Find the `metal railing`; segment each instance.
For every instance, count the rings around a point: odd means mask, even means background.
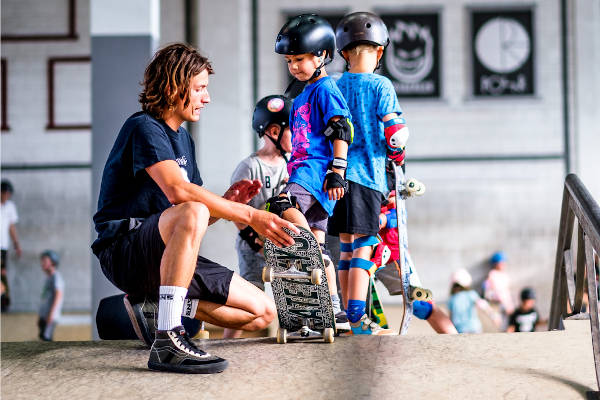
[[[598,309],[598,285],[595,268],[600,252],[600,207],[587,190],[579,178],[574,174],[569,174],[565,180],[557,248],[549,324],[548,330],[564,329],[562,321],[566,319],[590,319],[593,350],[597,382],[600,390],[600,329]],[[572,249],[575,220],[577,218],[577,235],[576,248]],[[588,303],[587,312],[585,312],[584,295],[587,287]]]

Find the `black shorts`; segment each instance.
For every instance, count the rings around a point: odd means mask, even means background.
[[[134,303],[147,298],[154,300],[158,299],[160,283],[160,263],[165,247],[159,232],[158,225],[160,214],[154,214],[146,219],[136,228],[119,237],[106,248],[98,252],[98,256],[104,275],[118,288],[129,295]],[[189,286],[187,298],[206,300],[214,303],[225,304],[227,300],[233,272],[227,268],[198,255],[195,271]]]
[[[354,182],[348,181],[349,187],[349,191],[342,199],[337,201],[332,217],[330,217],[328,225],[328,234],[338,237],[340,233],[372,235],[376,235],[379,230],[379,216],[382,202],[384,198],[383,194],[378,191],[369,188]]]

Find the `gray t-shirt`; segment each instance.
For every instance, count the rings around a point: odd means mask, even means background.
[[[53,303],[56,290],[60,290],[64,292],[64,281],[61,275],[57,270],[53,275],[47,277],[46,281],[45,281],[41,296],[41,302],[39,310],[39,316],[43,318],[47,318]],[[61,315],[64,296],[60,301],[55,312],[54,317],[55,321],[59,319]]]
[[[255,208],[261,209],[268,199],[279,194],[284,188],[289,177],[285,160],[281,159],[277,165],[268,164],[260,159],[256,153],[254,153],[240,162],[232,174],[231,181],[232,184],[240,180],[247,179],[253,180],[257,178],[263,185],[259,193],[247,204]],[[245,242],[240,240],[239,235],[236,244],[237,247],[241,246],[245,249],[250,249],[249,245]]]

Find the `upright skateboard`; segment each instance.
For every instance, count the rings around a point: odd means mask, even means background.
[[[383,305],[379,298],[379,294],[377,288],[375,284],[375,271],[377,270],[377,266],[374,265],[370,270],[369,285],[366,304],[367,316],[373,321],[386,330],[388,327],[388,323],[387,318],[384,312]]]
[[[422,195],[425,189],[424,185],[412,179],[407,182],[401,166],[394,164],[396,206],[398,221],[398,227],[399,247],[400,253],[398,269],[402,284],[403,308],[403,314],[399,334],[406,334],[413,312],[413,301],[418,300],[429,301],[432,296],[429,290],[420,288],[422,285],[415,270],[412,260],[408,251],[407,220],[407,215],[405,201],[406,198],[414,195]]]
[[[278,313],[279,323],[277,338],[277,343],[286,343],[288,339],[308,339],[321,338],[330,343],[334,341],[335,325],[335,319],[322,255],[319,244],[313,234],[302,227],[298,227],[300,231],[298,235],[286,229],[295,241],[293,245],[282,248],[277,247],[269,240],[265,240],[264,251],[266,263],[262,273],[263,281],[271,283],[273,293]]]

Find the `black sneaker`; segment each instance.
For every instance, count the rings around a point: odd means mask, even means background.
[[[149,349],[151,347],[155,339],[155,333],[157,329],[158,311],[158,304],[147,299],[140,303],[131,304],[127,295],[126,295],[123,300],[126,309],[137,337],[146,344]]]
[[[187,373],[200,373],[204,374],[219,373],[226,369],[228,365],[228,361],[205,352],[196,347],[187,334],[183,326],[179,326],[170,330],[156,330],[156,338],[152,346],[147,368],[154,370]]]
[[[348,320],[347,315],[345,311],[341,311],[335,314],[336,325],[336,328],[338,332],[343,332],[350,331],[351,329],[350,324]]]

